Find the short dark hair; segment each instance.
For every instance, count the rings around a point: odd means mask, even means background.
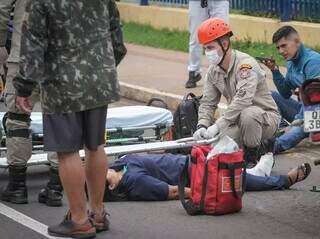
[[[272,41],[273,43],[277,43],[280,39],[284,38],[286,39],[292,35],[294,34],[298,35],[298,32],[291,26],[284,26],[280,28],[273,34]]]
[[[126,192],[122,188],[122,180],[120,181],[118,186],[114,190],[110,190],[109,188],[109,184],[107,180],[106,181],[105,190],[104,195],[104,197],[103,201],[126,201],[128,200]]]

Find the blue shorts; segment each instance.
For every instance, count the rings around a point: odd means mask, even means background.
[[[105,144],[105,130],[107,110],[107,106],[101,107],[79,112],[62,114],[44,114],[43,118],[44,138],[44,148],[46,151],[61,152],[75,152],[81,150],[84,146],[88,149],[93,151],[97,150],[98,146]]]

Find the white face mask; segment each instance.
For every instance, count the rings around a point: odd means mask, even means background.
[[[209,51],[207,50],[206,49],[205,54],[207,57],[210,64],[214,65],[218,65],[221,61],[222,60],[222,56],[219,56],[218,51],[216,50],[211,50]]]

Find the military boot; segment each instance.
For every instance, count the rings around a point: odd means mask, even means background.
[[[55,207],[62,206],[62,201],[63,193],[62,195],[63,188],[60,179],[58,169],[56,168],[51,167],[49,173],[50,177],[46,187],[41,190],[38,196],[38,199],[39,203],[43,203],[47,205],[48,206]]]
[[[259,151],[260,147],[245,147],[244,150],[244,158],[246,165],[247,168],[253,168],[258,162],[261,156],[260,149]]]
[[[272,137],[272,138],[266,140],[262,142],[261,146],[263,154],[270,153],[276,154],[275,153],[275,147],[276,137]]]
[[[185,85],[185,88],[194,88],[198,85],[196,83],[201,80],[202,76],[201,78],[201,74],[194,71],[190,71],[189,74],[189,78]]]
[[[9,165],[9,182],[6,189],[3,191],[1,196],[1,200],[17,204],[24,204],[28,203],[28,199],[26,183],[26,171],[27,167],[25,166],[19,166]]]

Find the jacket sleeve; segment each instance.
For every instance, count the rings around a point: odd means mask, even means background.
[[[120,14],[117,6],[115,1],[114,0],[110,0],[108,5],[110,21],[110,27],[111,37],[114,54],[116,65],[117,66],[125,56],[127,52],[127,50],[124,44],[123,37],[122,26],[120,20]]]
[[[0,47],[1,47],[5,46],[7,38],[8,26],[8,25],[10,18],[10,11],[12,7],[13,0],[1,0],[0,3]]]
[[[145,173],[141,172],[141,173],[134,175],[129,176],[126,184],[127,192],[129,200],[136,201],[163,201],[168,199],[169,190],[169,186],[167,183],[156,178],[148,175]]]
[[[205,81],[203,89],[203,96],[200,103],[198,121],[198,125],[203,125],[207,127],[211,126],[214,122],[214,115],[221,97],[221,94],[217,87],[216,87],[214,81],[215,83],[214,75],[209,68],[207,75],[206,73]]]
[[[45,9],[43,5],[45,1],[36,0],[32,0],[26,8],[25,16],[22,28],[21,48],[20,57],[20,69],[18,75],[14,78],[13,83],[18,95],[24,97],[30,96],[33,90],[40,81],[44,71],[44,57],[47,46],[47,27],[46,22],[47,22]]]
[[[319,58],[312,61],[307,62],[304,68],[305,76],[305,80],[315,79],[316,78],[320,78],[320,56]]]
[[[219,118],[216,123],[220,131],[222,131],[227,128],[230,124],[235,123],[238,119],[242,111],[248,107],[251,106],[254,98],[259,80],[258,77],[258,73],[253,69],[247,69],[247,72],[241,73],[242,69],[237,70],[237,75],[240,77],[236,87],[236,93],[230,104],[222,117]],[[243,73],[244,76],[239,76]]]
[[[292,95],[292,90],[296,89],[295,88],[290,82],[288,78],[283,76],[279,70],[274,70],[276,71],[272,71],[273,79],[273,81],[277,89],[281,96],[282,96],[287,99],[291,97]]]

